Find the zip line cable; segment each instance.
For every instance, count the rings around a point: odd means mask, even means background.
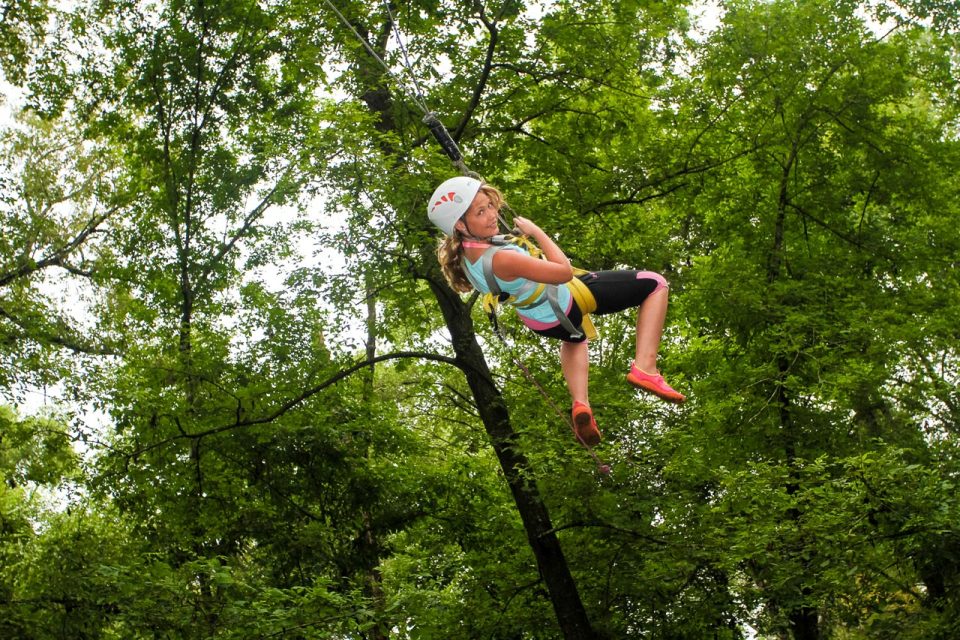
[[[349,30],[366,50],[395,82],[400,90],[417,106],[424,115],[422,122],[429,128],[444,152],[459,171],[465,176],[480,177],[476,173],[470,170],[465,163],[459,147],[436,115],[427,107],[416,75],[412,69],[406,48],[400,35],[399,28],[388,3],[389,0],[385,0],[384,4],[403,57],[405,73],[412,79],[414,91],[410,91],[405,82],[392,71],[389,66],[352,24],[337,8],[331,0],[324,0],[325,4]]]
[[[366,50],[380,65],[388,75],[396,81],[397,85],[425,115],[430,113],[418,94],[413,94],[408,91],[406,86],[368,42],[353,25],[336,7],[331,0],[324,0],[325,4],[333,11],[342,23],[347,27]],[[392,12],[389,18],[393,21]]]
[[[409,58],[408,51],[404,43],[399,27],[398,22],[391,9],[389,0],[384,0],[384,6],[387,12],[392,28],[404,61],[404,68],[413,83],[415,93],[419,96],[424,107],[426,102],[423,98],[423,92],[419,84],[417,76],[413,71],[413,68]],[[430,111],[424,108],[425,115]]]

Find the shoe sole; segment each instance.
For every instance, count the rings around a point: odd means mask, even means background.
[[[590,413],[584,411],[574,416],[574,428],[577,439],[583,444],[587,446],[596,446],[601,440],[601,435],[596,429],[592,429],[592,417]]]

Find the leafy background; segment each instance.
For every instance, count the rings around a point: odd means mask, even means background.
[[[0,52],[4,91],[0,193],[0,636],[14,638],[843,638],[952,638],[960,634],[957,425],[958,333],[958,8],[952,1],[740,0],[711,5],[683,2],[387,0],[167,2],[13,0],[3,5]],[[426,130],[415,97],[444,121],[474,170],[504,189],[513,210],[533,218],[559,241],[576,264],[595,269],[627,266],[664,272],[673,291],[660,366],[691,400],[680,408],[649,402],[624,384],[634,329],[630,314],[603,317],[592,352],[591,397],[605,439],[596,454],[614,470],[604,477],[565,424],[566,397],[554,350],[504,313],[505,344],[496,339],[476,305],[445,288],[435,262],[436,235],[422,211],[436,183],[456,173]]]

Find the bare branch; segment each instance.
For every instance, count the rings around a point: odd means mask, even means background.
[[[607,529],[616,532],[625,534],[635,538],[639,538],[658,545],[665,546],[670,544],[666,541],[652,536],[599,521],[595,520],[593,521],[575,522],[560,526],[555,527],[543,533],[543,535],[559,532],[567,529],[593,527]]]
[[[488,18],[482,6],[479,9],[479,16],[490,35],[485,57],[481,72],[468,105],[458,125],[452,135],[453,139],[459,141],[479,105],[491,73],[494,54],[499,41],[499,31],[496,23]]]
[[[13,281],[52,266],[66,267],[64,261],[67,256],[85,242],[90,235],[99,230],[99,225],[121,208],[119,204],[92,218],[74,238],[61,247],[54,249],[43,258],[35,262],[25,263],[6,273],[0,273],[0,287],[9,285]],[[80,274],[84,272],[73,271]]]

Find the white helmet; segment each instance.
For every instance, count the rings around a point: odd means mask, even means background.
[[[460,176],[449,179],[444,182],[436,189],[427,205],[428,217],[432,222],[449,236],[454,236],[454,225],[465,213],[482,185],[481,181],[473,178]]]

